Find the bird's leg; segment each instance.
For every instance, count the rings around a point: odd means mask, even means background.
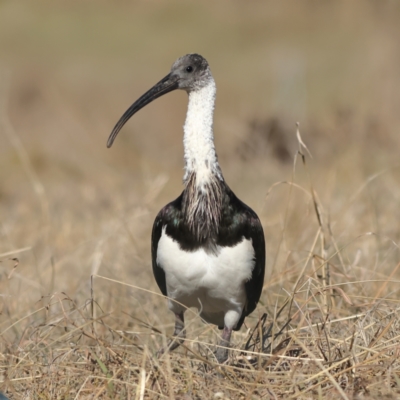
[[[186,333],[184,325],[184,313],[183,311],[179,313],[175,313],[175,327],[174,332],[173,334],[174,338],[170,339],[166,347],[162,347],[162,348],[158,350],[157,355],[159,356],[166,352],[167,350],[171,351],[174,350],[181,345],[186,337]]]
[[[169,347],[171,351],[175,349],[181,344],[182,344],[184,340],[186,337],[186,333],[184,325],[184,315],[183,311],[175,314],[175,327],[173,335],[173,336],[177,337],[170,340],[168,346]]]
[[[219,345],[222,347],[218,347],[216,352],[215,355],[219,363],[224,363],[228,358],[228,347],[230,347],[230,341],[232,332],[232,328],[229,328],[225,326],[224,327],[222,334],[222,338]]]

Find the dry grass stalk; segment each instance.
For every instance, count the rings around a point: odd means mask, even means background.
[[[216,129],[220,161],[234,191],[259,213],[267,238],[267,276],[261,302],[242,330],[234,335],[229,363],[219,366],[213,355],[220,331],[202,323],[194,310],[187,312],[188,338],[179,350],[156,359],[155,350],[166,344],[174,326],[163,297],[159,294],[151,274],[149,243],[151,225],[158,210],[181,191],[181,118],[171,103],[154,103],[158,116],[139,114],[112,153],[105,151],[105,140],[119,110],[132,100],[132,94],[159,72],[168,52],[180,53],[183,44],[195,44],[204,13],[199,1],[189,6],[171,2],[159,14],[146,2],[118,7],[102,2],[96,5],[96,13],[82,13],[81,4],[41,6],[7,2],[2,15],[3,63],[10,63],[14,81],[2,76],[0,106],[0,182],[0,389],[12,399],[220,399],[399,398],[400,388],[400,302],[399,297],[400,183],[398,124],[398,12],[385,3],[343,2],[318,6],[298,1],[295,7],[263,2],[216,7],[217,18],[208,18],[204,39],[215,43],[213,69],[221,82]],[[275,117],[288,122],[300,113],[306,119],[301,133],[285,135],[285,152],[299,148],[293,168],[284,163],[278,147],[269,151],[270,142],[257,142],[243,163],[236,151],[246,138],[246,120],[269,120],[266,110],[288,111],[291,115]],[[176,43],[176,17],[188,11],[184,33]],[[221,55],[213,36],[216,31],[232,50]],[[145,44],[128,53],[134,38],[151,31]],[[148,48],[160,46],[160,34],[169,41],[168,49],[150,55]],[[298,101],[302,87],[308,95]],[[99,22],[112,29],[98,30]],[[307,54],[307,66],[300,55]],[[152,62],[138,63],[141,57]]]

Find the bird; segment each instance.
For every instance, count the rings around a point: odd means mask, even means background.
[[[214,355],[219,364],[228,361],[232,331],[240,329],[246,317],[254,311],[262,293],[265,269],[265,240],[262,225],[256,213],[236,196],[226,183],[219,164],[214,144],[213,119],[216,95],[216,86],[208,62],[201,55],[193,53],[179,58],[174,62],[169,73],[131,105],[115,125],[108,139],[107,148],[111,147],[117,135],[128,120],[137,112],[155,99],[177,89],[186,91],[189,99],[183,137],[184,161],[183,191],[177,198],[161,209],[154,221],[151,238],[152,269],[157,284],[163,295],[167,297],[169,309],[175,314],[175,325],[173,337],[166,347],[170,352],[183,343],[186,336],[184,314],[187,309],[193,307],[198,309],[200,316],[205,322],[216,325],[222,331],[220,343]],[[158,353],[163,354],[166,349],[162,348]]]

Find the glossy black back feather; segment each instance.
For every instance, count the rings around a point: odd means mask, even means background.
[[[255,212],[249,207],[238,199],[224,182],[225,188],[223,198],[221,218],[217,238],[198,240],[189,229],[184,222],[182,206],[183,193],[175,200],[167,205],[160,211],[155,220],[152,233],[152,260],[153,272],[157,283],[162,293],[167,296],[165,273],[162,268],[157,265],[157,248],[162,232],[162,228],[166,225],[166,233],[180,244],[181,249],[188,251],[194,251],[202,247],[206,249],[218,246],[231,247],[241,242],[244,238],[252,240],[254,251],[255,264],[251,279],[245,283],[247,302],[240,319],[235,330],[239,330],[246,317],[254,311],[260,298],[263,286],[265,267],[265,244],[264,235],[261,223]],[[214,243],[209,243],[211,239]]]

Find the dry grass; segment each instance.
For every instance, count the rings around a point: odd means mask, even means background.
[[[0,74],[0,389],[12,399],[142,399],[146,398],[215,399],[399,398],[400,388],[399,346],[400,220],[400,164],[398,160],[400,89],[398,40],[400,9],[395,3],[339,2],[335,3],[293,2],[290,7],[271,2],[233,3],[208,6],[176,1],[161,6],[155,3],[109,5],[105,1],[93,8],[92,4],[4,3],[0,20],[0,48],[3,56]],[[228,365],[218,366],[213,355],[220,331],[201,322],[193,309],[187,312],[188,339],[181,348],[158,359],[153,356],[173,331],[173,320],[151,274],[149,242],[152,223],[158,210],[181,191],[182,159],[181,129],[186,101],[184,94],[161,99],[135,117],[110,151],[104,148],[109,131],[129,103],[163,75],[176,56],[194,50],[208,57],[218,84],[216,143],[225,177],[237,195],[256,210],[262,220],[267,240],[267,274],[260,304],[240,332],[235,333]],[[301,138],[293,125],[301,121]]]

